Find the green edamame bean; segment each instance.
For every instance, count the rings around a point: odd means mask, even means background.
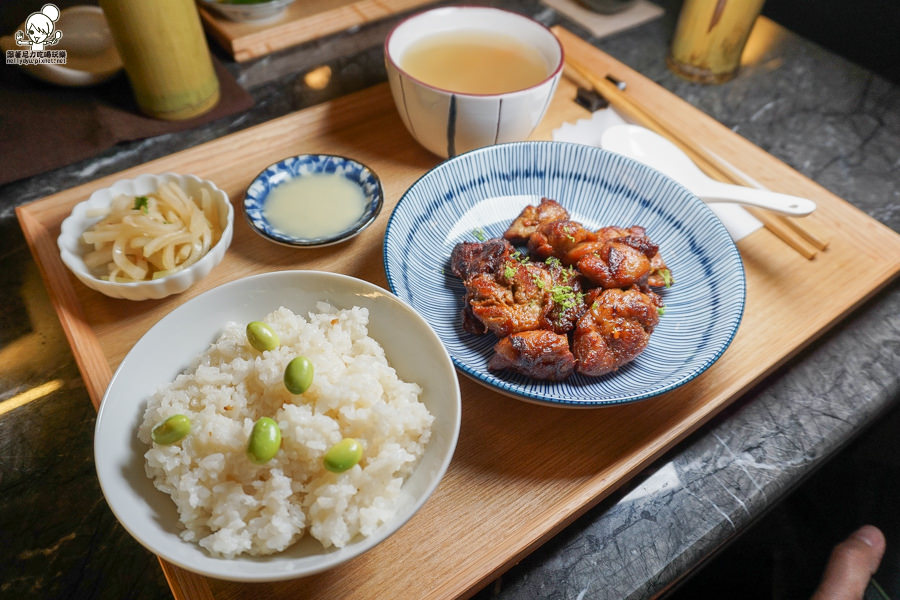
[[[314,369],[313,365],[306,357],[298,356],[291,360],[285,369],[284,376],[284,386],[293,394],[302,394],[307,390],[313,381]]]
[[[249,322],[246,328],[246,333],[249,343],[260,352],[272,350],[276,349],[280,343],[279,337],[268,324],[258,321]]]
[[[154,427],[151,433],[151,439],[158,444],[165,445],[170,445],[175,443],[187,436],[190,432],[190,419],[186,416],[182,414],[177,414],[171,416],[161,423]]]
[[[345,438],[333,446],[325,453],[323,461],[325,468],[329,471],[336,473],[341,473],[351,468],[359,462],[362,458],[363,450],[361,443],[357,440],[353,438]]]
[[[281,433],[277,423],[272,419],[268,417],[261,417],[254,425],[250,437],[247,450],[248,455],[251,461],[257,464],[264,464],[273,458],[278,451],[281,445]]]

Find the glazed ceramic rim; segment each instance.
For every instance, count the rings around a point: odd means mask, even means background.
[[[243,202],[244,216],[253,231],[268,241],[287,247],[300,248],[317,248],[341,243],[355,237],[371,225],[381,212],[384,204],[384,195],[382,183],[376,172],[365,163],[345,156],[327,153],[307,153],[287,157],[268,165],[258,173],[247,187]],[[366,193],[366,207],[363,213],[351,227],[328,237],[318,238],[303,238],[287,234],[274,229],[262,213],[262,208],[269,193],[258,197],[250,193],[254,185],[265,178],[267,171],[285,164],[291,160],[305,157],[319,157],[327,159],[335,159],[358,166],[374,180],[377,193],[370,199]],[[270,225],[271,231],[261,229],[249,213],[258,211],[258,220]],[[277,185],[282,185],[289,180],[298,179],[294,175]],[[252,199],[260,208],[249,206]]]
[[[462,97],[485,98],[507,97],[526,93],[545,85],[555,79],[563,69],[565,61],[565,54],[563,44],[547,26],[532,18],[509,10],[494,7],[473,5],[459,5],[433,8],[410,16],[397,23],[386,36],[383,49],[385,58],[398,72],[426,88],[440,92]],[[541,81],[528,87],[508,92],[483,94],[460,92],[430,84],[413,76],[399,65],[389,50],[394,35],[400,28],[411,24],[415,20],[439,12],[463,12],[470,11],[496,13],[502,13],[510,17],[533,24],[544,30],[557,44],[559,51],[558,65]]]

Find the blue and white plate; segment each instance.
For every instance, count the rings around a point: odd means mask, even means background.
[[[388,221],[384,247],[385,270],[391,290],[418,311],[437,332],[459,370],[496,391],[533,402],[558,406],[591,407],[629,402],[656,396],[681,386],[709,368],[728,347],[740,323],[745,302],[746,286],[743,267],[738,251],[722,223],[700,199],[668,177],[629,158],[594,147],[560,142],[522,142],[485,147],[443,162],[415,182],[403,196]],[[645,352],[616,372],[599,378],[577,374],[562,382],[545,382],[506,371],[493,373],[486,368],[496,339],[492,334],[477,336],[462,330],[463,285],[448,269],[451,252],[456,243],[500,236],[525,205],[521,202],[495,201],[491,198],[525,194],[554,198],[569,211],[571,218],[589,227],[642,225],[659,248],[674,278],[673,286],[661,292],[666,308]]]
[[[383,191],[379,178],[368,166],[346,157],[326,154],[307,154],[286,158],[265,168],[249,186],[244,199],[244,213],[252,229],[269,240],[283,245],[297,247],[318,247],[339,243],[356,236],[372,223],[380,212],[383,205]],[[264,207],[273,189],[290,181],[312,174],[339,174],[361,187],[365,200],[365,207],[358,219],[341,231],[325,237],[300,237],[278,229],[266,218]]]

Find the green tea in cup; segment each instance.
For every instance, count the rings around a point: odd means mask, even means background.
[[[538,51],[512,36],[472,29],[439,33],[412,43],[400,59],[400,66],[410,75],[432,86],[461,93],[474,94],[497,94],[525,89],[540,83],[548,77],[550,70],[545,59]]]

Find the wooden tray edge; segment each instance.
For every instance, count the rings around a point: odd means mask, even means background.
[[[56,311],[95,410],[99,407],[106,388],[112,376],[112,372],[104,355],[98,339],[84,317],[74,289],[71,284],[71,278],[66,268],[55,251],[56,244],[50,240],[50,232],[36,219],[30,213],[25,206],[16,207],[16,214],[26,238],[29,248],[37,263],[52,303]],[[62,282],[59,286],[54,284]]]

